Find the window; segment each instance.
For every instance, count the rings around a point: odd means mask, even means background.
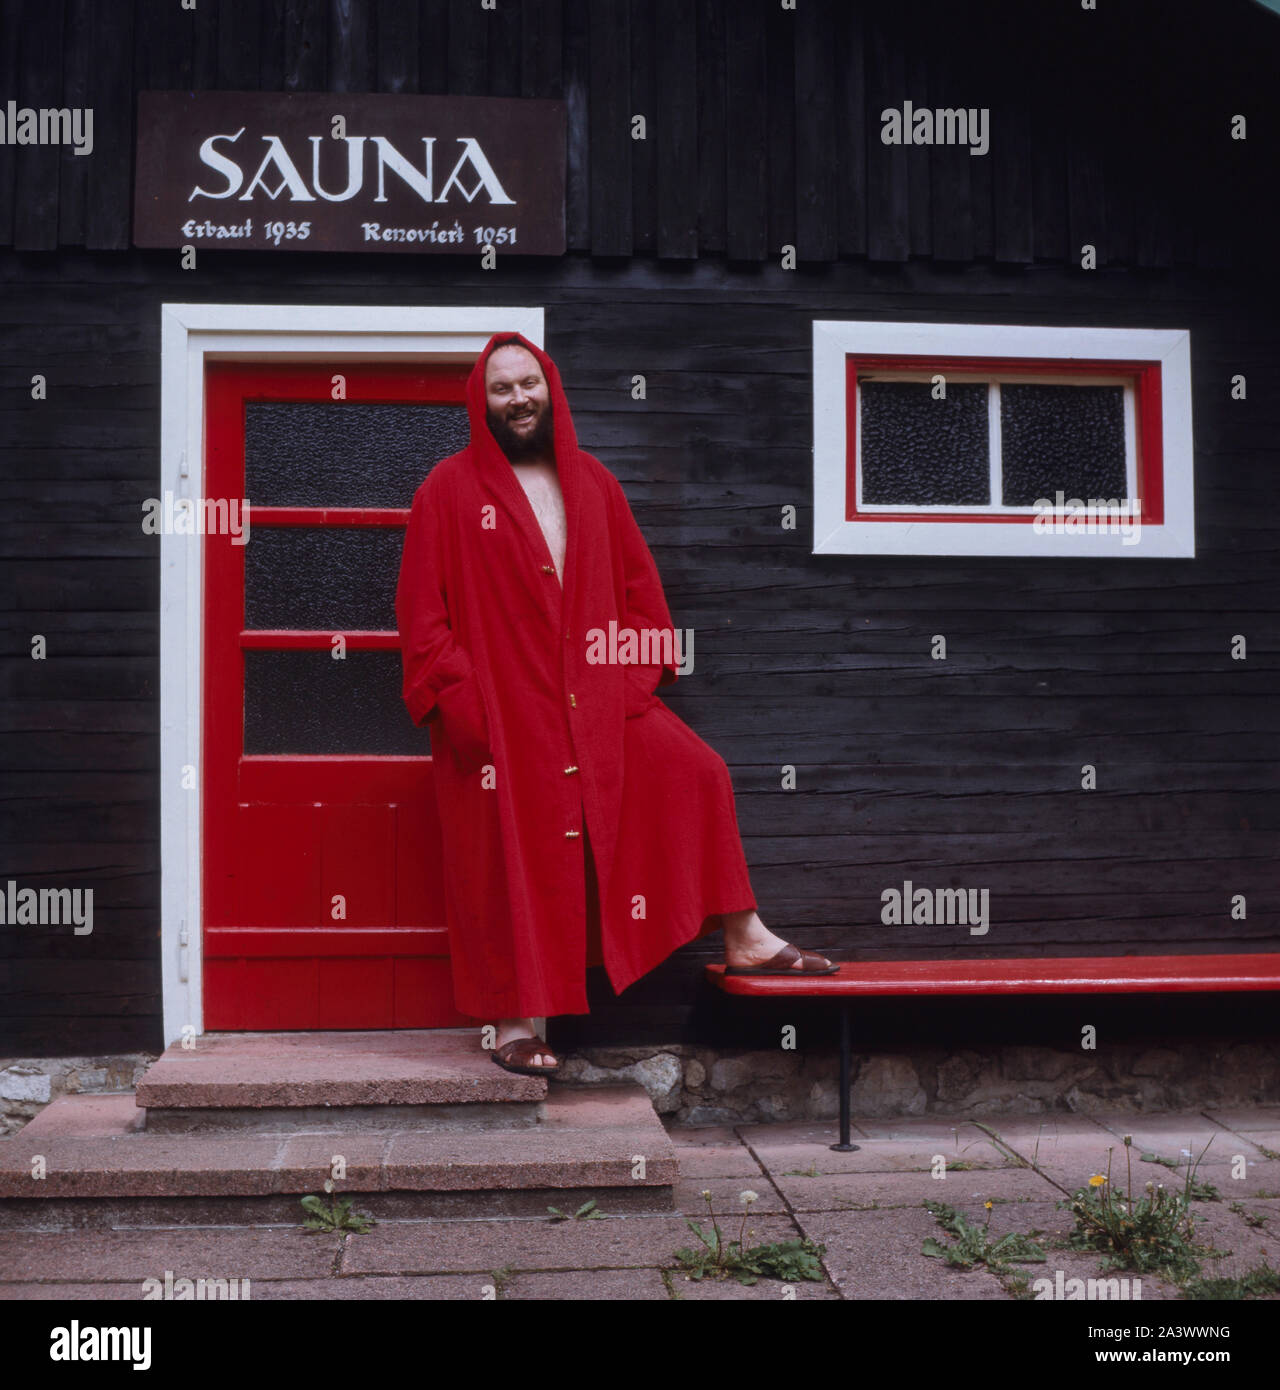
[[[814,321],[814,553],[1193,557],[1194,540],[1188,334],[1184,331],[1052,328]]]

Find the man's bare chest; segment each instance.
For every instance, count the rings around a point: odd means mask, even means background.
[[[513,468],[525,492],[551,554],[558,575],[562,580],[566,546],[565,508],[556,468],[549,464],[521,464]]]

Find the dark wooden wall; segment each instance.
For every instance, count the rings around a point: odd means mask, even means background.
[[[95,888],[93,937],[0,931],[0,1051],[78,1053],[159,1045],[158,561],[137,517],[158,476],[159,305],[166,301],[542,304],[583,443],[620,476],[657,557],[677,624],[696,629],[697,671],[668,700],[731,764],[748,858],[765,918],[801,944],[864,959],[911,955],[1277,950],[1279,535],[1275,519],[1277,294],[1260,189],[1275,167],[1263,70],[1274,68],[1280,24],[1245,3],[1217,7],[1215,24],[1151,24],[1140,86],[1120,45],[1091,49],[1099,72],[1048,60],[1089,22],[1134,36],[1151,7],[1107,4],[1103,16],[1059,11],[1057,46],[991,20],[958,23],[955,8],[677,4],[432,5],[313,3],[173,5],[0,2],[0,97],[96,105],[100,158],[0,147],[0,527],[6,641],[0,659],[0,887],[9,878]],[[812,556],[810,323],[816,317],[1173,327],[1192,330],[1198,556],[1194,562]],[[570,111],[570,253],[563,261],[505,258],[499,273],[429,257],[205,252],[196,275],[178,271],[175,254],[128,249],[132,90],[185,85],[564,94]],[[601,982],[580,1038],[717,1040],[699,978],[714,938],[675,956],[615,1004]],[[885,150],[877,141],[880,106],[927,99],[993,107],[993,154]],[[902,882],[991,889],[991,932],[881,926],[879,893]],[[1251,117],[1246,146],[1219,137],[1235,110]],[[1104,268],[1077,270],[1075,247],[1098,244]],[[627,134],[634,110],[653,111],[644,145]],[[29,399],[35,371],[49,376],[49,403]],[[1084,762],[1099,767],[1099,791],[1078,790]],[[1248,402],[1229,400],[1233,373],[1248,374]],[[29,659],[31,633],[49,637],[50,659]],[[1249,661],[1230,660],[1232,634],[1249,637]],[[800,248],[800,270],[778,267],[785,242]],[[949,660],[928,657],[935,632],[948,636]],[[1229,919],[1234,893],[1248,895],[1247,921]],[[799,530],[779,529],[784,504],[799,508]],[[797,765],[797,790],[780,790],[781,765]],[[630,399],[634,372],[647,375],[648,399]]]
[[[1243,230],[1272,187],[1274,164],[1277,19],[1251,0],[1218,0],[1211,14],[1191,0],[1108,0],[1091,12],[1068,0],[1030,6],[1017,0],[798,1],[793,12],[773,0],[500,0],[493,12],[470,0],[203,0],[189,12],[176,0],[0,0],[0,92],[28,105],[93,106],[96,153],[0,146],[0,247],[128,250],[136,90],[150,89],[421,92],[565,98],[570,116],[567,213],[570,249],[612,257],[768,259],[791,243],[801,260],[823,263],[854,255],[898,264],[912,258],[1019,265],[1076,260],[1087,241],[1105,266],[1229,265],[1258,250]],[[991,153],[884,146],[879,112],[906,99],[921,105],[990,107]],[[1230,139],[1230,118],[1239,112],[1250,119],[1249,141]],[[645,115],[647,139],[632,139],[631,117]]]

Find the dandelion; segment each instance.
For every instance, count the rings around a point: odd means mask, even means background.
[[[993,1202],[990,1200],[986,1200],[984,1204],[985,1209],[989,1211],[993,1209]]]
[[[1096,1188],[1105,1185],[1107,1181],[1106,1177],[1102,1175],[1092,1175],[1089,1180],[1090,1187]]]
[[[700,1195],[704,1198],[710,1199],[711,1193],[709,1189],[703,1189]]]
[[[1126,1147],[1132,1146],[1132,1135],[1124,1135],[1123,1138],[1123,1142]]]
[[[745,1205],[750,1205],[758,1200],[758,1194],[753,1191],[747,1190],[740,1193],[740,1201]]]

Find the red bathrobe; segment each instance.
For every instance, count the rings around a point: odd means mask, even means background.
[[[677,678],[674,666],[610,663],[602,633],[673,629],[656,566],[616,478],[594,457],[580,450],[557,368],[546,354],[517,334],[499,334],[488,343],[466,383],[471,445],[436,464],[414,497],[400,571],[396,605],[404,669],[403,696],[415,723],[431,722],[434,779],[443,833],[446,904],[455,999],[458,1011],[482,1019],[587,1013],[585,966],[600,963],[619,992],[689,941],[720,926],[714,915],[754,908],[726,763],[652,693]],[[484,363],[501,341],[518,341],[538,358],[548,383],[567,533],[563,588],[526,492],[486,424]]]

